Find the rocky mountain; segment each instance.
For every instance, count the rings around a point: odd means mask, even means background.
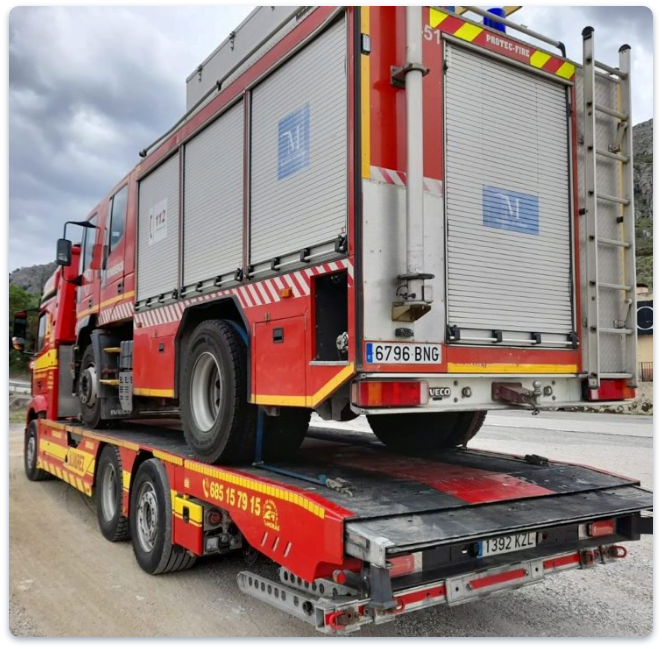
[[[24,267],[18,269],[9,274],[9,284],[21,288],[29,293],[40,295],[44,285],[47,280],[55,270],[56,266],[55,261],[51,263]]]
[[[638,282],[646,284],[653,290],[653,119],[635,126],[633,132],[634,166],[634,188],[637,225],[637,238],[636,236]],[[20,268],[9,274],[9,283],[18,286],[31,293],[39,294],[46,280],[57,266],[53,263]]]
[[[637,220],[636,229],[636,245],[638,282],[648,285],[649,289],[653,290],[653,119],[633,127],[634,178],[634,187],[635,207]]]

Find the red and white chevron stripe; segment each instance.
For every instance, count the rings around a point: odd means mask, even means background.
[[[404,187],[406,186],[406,172],[398,171],[376,166],[371,166],[371,180],[386,184],[394,185]],[[433,195],[443,196],[443,181],[425,177],[424,180],[424,191]]]
[[[114,322],[131,318],[134,313],[134,303],[130,300],[128,301],[120,302],[101,310],[99,314],[99,324],[103,325],[109,322]]]
[[[137,313],[135,317],[137,323],[145,327],[161,325],[180,320],[186,307],[196,304],[211,301],[227,295],[236,295],[243,308],[247,309],[276,303],[281,301],[280,293],[282,289],[290,288],[294,299],[310,295],[311,289],[311,277],[345,269],[348,273],[348,284],[352,287],[354,270],[352,265],[348,259],[338,260],[313,267],[253,283],[189,298],[174,304]]]

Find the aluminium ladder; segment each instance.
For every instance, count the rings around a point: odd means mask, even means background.
[[[636,387],[637,379],[636,361],[637,349],[635,226],[631,108],[630,47],[624,44],[619,50],[619,68],[613,68],[594,59],[594,29],[588,26],[583,32],[584,136],[585,174],[585,192],[584,215],[586,219],[587,273],[586,337],[588,381],[591,389],[599,389],[601,379],[614,378],[627,379],[630,387]],[[601,342],[605,336],[618,336],[621,341],[622,367],[615,371],[603,371],[601,363]],[[603,247],[620,250],[620,281],[601,280],[600,251]],[[598,158],[616,166],[618,194],[602,192],[598,185]],[[596,116],[598,112],[616,121],[615,140],[606,148],[601,148],[596,133]],[[606,292],[615,292],[621,298],[619,315],[608,324],[604,322],[605,309],[600,309],[600,297]],[[596,89],[598,80],[616,84],[616,106],[598,104]],[[600,235],[600,219],[613,218],[614,206],[618,207],[614,231],[618,234],[608,238]]]

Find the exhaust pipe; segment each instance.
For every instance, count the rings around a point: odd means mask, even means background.
[[[427,70],[422,63],[422,7],[414,6],[406,6],[406,63],[397,76],[404,77],[406,93],[407,164],[406,183],[406,273],[398,276],[398,280],[406,282],[399,286],[396,295],[397,300],[393,305],[392,320],[411,322],[417,320],[430,310],[432,299],[431,287],[425,285],[425,280],[435,277],[424,272],[424,235],[423,212],[424,189],[423,174],[423,77]]]

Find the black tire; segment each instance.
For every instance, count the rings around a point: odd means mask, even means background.
[[[448,449],[466,445],[478,432],[486,418],[486,411],[465,412],[419,413],[412,414],[368,415],[367,419],[375,435],[391,450],[402,453],[418,453]]]
[[[122,513],[123,485],[123,474],[120,451],[117,447],[109,445],[103,448],[97,464],[95,487],[95,497],[97,508],[97,515],[99,527],[102,534],[107,540],[114,542],[127,540],[130,536],[129,521]]]
[[[233,325],[223,320],[210,320],[199,324],[193,332],[184,358],[180,396],[181,417],[186,441],[198,459],[207,463],[233,463],[250,461],[254,454],[257,408],[248,403],[247,384],[248,367],[246,345]]]
[[[304,440],[308,430],[311,414],[311,410],[303,408],[282,407],[279,416],[272,417],[264,416],[264,426],[262,455],[264,460],[278,460],[287,459],[295,455]]]
[[[173,543],[172,538],[172,510],[169,480],[163,464],[158,459],[149,459],[140,465],[131,488],[130,529],[134,552],[137,562],[145,572],[155,575],[185,570],[193,566],[197,558],[184,548]]]
[[[82,420],[85,425],[91,428],[100,428],[104,427],[105,422],[101,417],[101,402],[98,395],[99,389],[98,378],[95,386],[90,385],[89,375],[85,372],[90,368],[95,369],[95,362],[93,349],[90,344],[85,350],[82,357],[80,369],[80,374],[78,378],[78,393]],[[94,390],[97,396],[90,404],[90,397],[85,396],[90,390]]]
[[[54,478],[48,472],[37,468],[38,436],[37,431],[38,422],[36,419],[31,421],[25,431],[24,450],[24,467],[27,478],[33,482],[46,480]]]

